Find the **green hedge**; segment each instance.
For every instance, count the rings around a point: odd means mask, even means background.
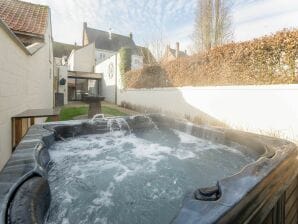
[[[120,70],[121,74],[123,74],[131,70],[131,63],[132,49],[128,48],[121,48],[120,51],[120,59],[121,57]]]

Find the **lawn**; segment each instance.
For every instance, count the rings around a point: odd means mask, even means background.
[[[59,117],[60,121],[72,120],[74,117],[82,115],[86,115],[88,112],[88,107],[87,107],[81,106],[83,107],[63,107],[60,112]],[[102,113],[106,116],[123,116],[128,115],[114,108],[111,108],[106,106],[102,106]]]

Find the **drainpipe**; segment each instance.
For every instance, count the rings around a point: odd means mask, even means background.
[[[118,69],[118,67],[117,60],[118,54],[117,52],[115,59],[115,103],[117,106],[117,91],[118,93],[117,88],[118,88],[117,84],[118,78],[118,71],[117,73]]]
[[[59,93],[59,89],[60,85],[59,87],[60,82],[59,84],[60,76],[60,71],[59,67],[56,67],[58,71],[57,74],[58,72],[57,86],[57,92],[55,93]]]

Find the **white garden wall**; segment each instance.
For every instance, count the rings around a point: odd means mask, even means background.
[[[214,87],[193,87],[171,88],[143,89],[137,90],[135,89],[121,90],[118,97],[118,104],[127,103],[135,107],[143,108],[147,108],[148,112],[154,110],[181,117],[187,117],[193,119],[209,120],[213,125],[222,122],[234,128],[259,133],[280,136],[298,142],[298,85],[271,85],[269,86],[236,86]]]
[[[32,109],[53,108],[53,64],[51,41],[51,26],[49,23],[49,27],[45,36],[45,45],[34,54],[31,56],[26,54],[13,40],[4,29],[0,28],[0,88],[0,171],[10,156],[11,152],[11,117],[28,109]]]

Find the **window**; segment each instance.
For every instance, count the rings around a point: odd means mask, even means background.
[[[99,60],[104,60],[105,58],[105,54],[104,53],[100,53],[99,56]]]
[[[70,77],[69,79],[68,77],[68,100],[73,101],[78,100],[82,100],[83,95],[87,94],[90,96],[98,96],[100,93],[99,88],[100,84],[100,80],[98,79],[77,78],[74,78]]]
[[[114,71],[114,64],[111,62],[109,65],[108,70],[108,74],[110,79],[114,78],[113,77]]]

